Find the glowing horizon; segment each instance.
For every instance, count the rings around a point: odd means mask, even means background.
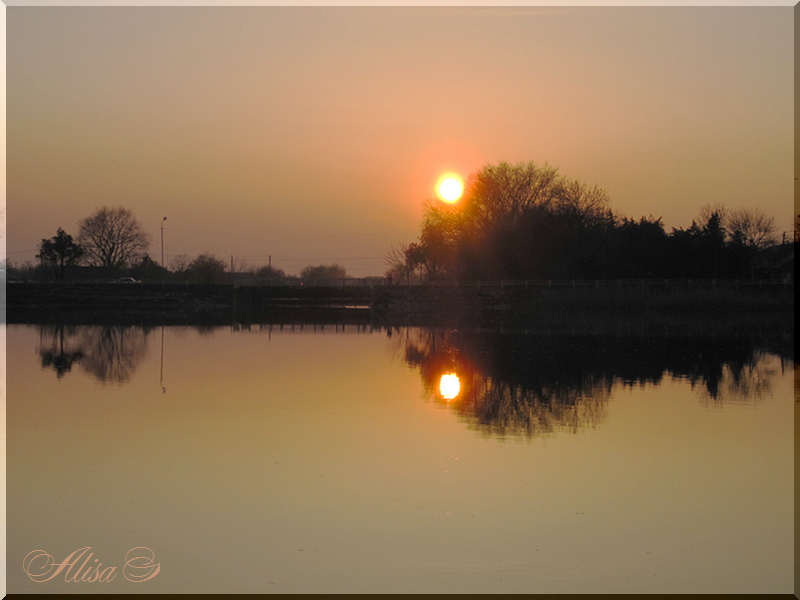
[[[554,165],[563,176],[607,189],[615,211],[635,219],[652,214],[669,227],[689,227],[705,204],[724,203],[729,209],[760,207],[775,217],[778,231],[791,232],[794,219],[794,39],[792,7],[546,7],[113,7],[76,8],[7,6],[7,258],[16,263],[34,262],[38,244],[61,228],[75,236],[78,222],[102,205],[128,207],[151,236],[150,256],[160,257],[160,229],[164,215],[164,261],[206,253],[251,266],[272,265],[294,274],[307,265],[341,263],[352,276],[383,275],[391,248],[418,238],[425,200],[436,197],[432,185],[444,171],[466,178],[487,164],[531,162]]]

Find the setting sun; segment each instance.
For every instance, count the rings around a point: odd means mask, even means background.
[[[463,193],[464,185],[462,179],[456,175],[450,174],[445,174],[439,181],[437,187],[437,193],[442,200],[448,203],[454,203],[459,200]]]

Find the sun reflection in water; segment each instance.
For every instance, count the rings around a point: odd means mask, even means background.
[[[459,378],[456,373],[449,372],[443,374],[440,379],[439,386],[439,391],[444,400],[449,401],[455,399],[459,394],[461,390],[461,383]]]

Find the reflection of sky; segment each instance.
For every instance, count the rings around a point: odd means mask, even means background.
[[[384,335],[327,335],[217,331],[203,337],[192,329],[166,328],[165,395],[159,389],[159,352],[149,351],[126,386],[102,386],[78,369],[62,379],[41,376],[34,329],[11,325],[8,334],[9,557],[12,565],[36,547],[63,555],[87,544],[101,551],[104,564],[138,544],[154,549],[163,572],[148,584],[147,592],[531,592],[790,592],[792,583],[792,377],[777,370],[770,400],[756,405],[728,405],[708,411],[688,382],[668,380],[639,388],[615,385],[602,428],[511,444],[477,436],[449,412],[426,401],[418,373],[396,361]],[[11,591],[43,591],[11,571]]]

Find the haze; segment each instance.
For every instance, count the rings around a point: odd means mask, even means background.
[[[381,275],[390,248],[418,237],[423,200],[434,198],[437,178],[448,170],[467,176],[487,163],[533,161],[557,166],[563,175],[608,189],[615,210],[627,216],[661,215],[667,228],[689,226],[704,204],[721,202],[731,208],[762,207],[789,236],[793,217],[793,7],[672,8],[220,7],[8,7],[7,16],[7,140],[8,258],[17,265],[34,260],[38,243],[61,227],[76,235],[79,221],[101,205],[129,207],[152,236],[151,257],[160,261],[159,227],[165,215],[164,258],[208,252],[241,265],[274,265],[293,275],[306,265],[340,263],[354,276]]]

